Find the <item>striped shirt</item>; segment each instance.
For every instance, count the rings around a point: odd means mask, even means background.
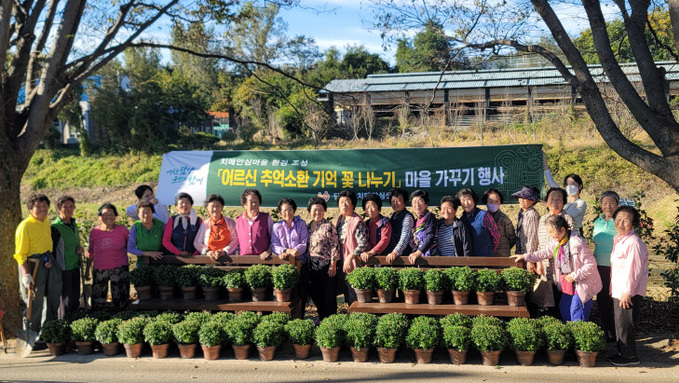
[[[438,251],[441,256],[456,256],[455,240],[454,235],[454,230],[455,224],[453,223],[449,225],[444,224],[440,224],[437,235],[437,243]]]

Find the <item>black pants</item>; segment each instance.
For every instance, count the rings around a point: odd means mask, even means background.
[[[59,308],[59,319],[74,312],[79,308],[80,294],[80,269],[66,270],[62,270],[62,287],[61,298]]]
[[[108,286],[110,281],[112,301],[115,310],[124,310],[127,306],[129,299],[129,266],[125,265],[115,268],[102,270],[94,269],[93,278],[92,305],[95,310],[99,310],[105,308],[108,292]]]
[[[346,275],[343,270],[343,259],[337,263],[337,273],[336,275],[339,292],[344,295],[345,301],[348,305],[350,305],[357,300],[356,292],[346,279]]]
[[[620,300],[613,297],[613,304],[618,351],[624,358],[629,358],[637,356],[635,339],[636,335],[636,328],[639,322],[641,305],[643,297],[639,295],[634,295],[631,300],[631,308],[625,310],[619,306]]]
[[[601,291],[597,294],[596,299],[599,312],[602,322],[604,331],[607,338],[615,338],[616,331],[615,326],[613,303],[613,299],[610,294],[611,266],[597,266],[597,268],[601,278],[603,286]]]
[[[337,313],[337,277],[329,277],[328,272],[330,265],[329,265],[319,270],[308,269],[307,274],[308,282],[308,293],[317,309],[320,320]]]

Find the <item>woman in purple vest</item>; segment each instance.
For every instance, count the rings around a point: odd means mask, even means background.
[[[476,206],[479,200],[478,196],[475,191],[469,188],[464,188],[455,195],[464,211],[461,220],[468,228],[472,239],[472,254],[476,256],[493,257],[499,244],[500,233],[492,216],[485,211],[481,210]]]
[[[431,247],[433,245],[436,232],[436,220],[434,216],[428,209],[429,196],[427,191],[421,190],[416,190],[410,195],[411,205],[415,214],[415,225],[412,234],[412,242],[411,246],[414,251],[409,256],[409,260],[413,265],[419,256],[429,256]]]
[[[193,243],[202,221],[192,208],[194,201],[190,194],[181,192],[175,198],[175,202],[178,214],[171,217],[168,221],[164,230],[162,243],[164,248],[172,254],[184,256],[193,255],[198,253]]]
[[[260,206],[262,202],[262,197],[259,191],[255,189],[245,189],[241,195],[241,203],[245,210],[236,220],[239,249],[239,255],[259,255],[262,259],[266,259],[272,254],[271,243],[271,235],[273,231],[273,220],[268,213],[260,212]]]
[[[339,238],[339,248],[342,259],[339,275],[340,285],[344,292],[345,300],[349,305],[356,300],[356,295],[354,290],[346,281],[345,276],[351,272],[356,266],[356,259],[365,251],[369,249],[368,234],[368,229],[362,218],[355,212],[355,208],[357,201],[357,195],[351,190],[344,190],[339,193],[338,205],[341,215],[338,217],[336,225]]]

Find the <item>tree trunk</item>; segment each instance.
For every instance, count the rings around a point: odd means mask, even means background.
[[[679,53],[679,0],[668,0],[668,6],[669,14],[672,26],[672,29],[674,37],[675,47]]]

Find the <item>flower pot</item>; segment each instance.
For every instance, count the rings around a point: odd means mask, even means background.
[[[405,303],[408,304],[417,304],[419,303],[421,290],[404,290]]]
[[[477,298],[479,305],[486,306],[493,305],[494,299],[494,292],[476,292]]]
[[[468,350],[447,349],[450,357],[451,363],[459,365],[462,364],[466,363],[466,359]]]
[[[181,287],[182,299],[185,300],[195,300],[197,295],[197,287],[193,286],[183,286]]]
[[[338,356],[340,349],[341,348],[338,346],[327,349],[322,347],[320,347],[322,354],[323,361],[328,362],[335,362],[338,360]]]
[[[204,346],[200,345],[203,351],[204,359],[207,360],[215,360],[219,358],[220,356],[221,345],[209,346]]]
[[[251,288],[252,301],[265,301],[266,299],[266,288]]]
[[[181,358],[186,359],[194,358],[197,350],[197,344],[179,344],[176,346],[178,346]]]
[[[228,301],[231,302],[242,302],[243,288],[234,288],[232,289],[227,289],[228,293]]]
[[[60,356],[64,354],[65,352],[66,347],[66,343],[60,342],[62,343],[47,343],[47,344],[49,351],[50,356]]]
[[[350,347],[350,348],[354,362],[367,362],[369,355],[369,351],[370,351],[369,347],[364,347],[360,349],[360,350],[354,347]]]
[[[259,354],[260,361],[270,361],[274,359],[276,348],[276,346],[260,347],[258,345],[257,349]]]
[[[169,343],[165,343],[167,344],[155,345],[151,345],[152,353],[154,358],[158,359],[167,357],[170,345]]]
[[[548,362],[553,365],[562,365],[564,361],[565,353],[566,355],[566,350],[547,350]]]
[[[295,355],[297,359],[307,359],[309,358],[312,345],[310,344],[305,345],[301,345],[293,344],[294,352],[295,350]]]
[[[118,342],[114,342],[112,343],[102,344],[102,346],[103,352],[105,356],[114,356],[118,355],[120,343]]]
[[[124,344],[125,351],[128,358],[139,358],[141,355],[142,351],[143,343],[136,343],[138,344],[127,345],[129,344]]]
[[[218,287],[202,287],[205,302],[206,301],[214,301],[219,300],[220,296],[220,288]]]
[[[379,359],[381,363],[393,363],[395,359],[395,355],[397,350],[396,348],[391,348],[377,347],[378,355]]]
[[[596,359],[598,355],[598,352],[591,352],[576,350],[576,354],[578,358],[579,363],[581,367],[594,367],[596,364]]]
[[[158,286],[159,293],[161,301],[162,300],[174,299],[174,286]]]
[[[153,297],[152,288],[151,286],[135,286],[135,291],[136,289],[138,299],[141,300],[148,300],[152,298]]]
[[[515,352],[518,363],[523,366],[528,366],[533,365],[534,361],[535,353],[535,351],[526,351],[516,350]]]
[[[499,364],[500,354],[501,354],[501,350],[492,350],[490,351],[481,351],[483,365],[488,366],[495,366]]]
[[[506,293],[507,295],[508,306],[518,307],[525,306],[525,292],[521,291],[507,291]]]
[[[452,292],[455,305],[464,305],[468,304],[469,291],[457,291],[453,290]]]
[[[393,301],[394,293],[394,289],[384,290],[386,289],[378,289],[377,292],[380,304],[381,303],[390,303]]]
[[[251,344],[247,344],[245,345],[232,345],[232,347],[234,351],[235,358],[241,360],[248,359],[249,357],[250,350],[252,346]]]
[[[414,349],[416,358],[418,364],[427,364],[431,362],[432,360],[433,353],[434,349],[433,348],[431,349]]]
[[[439,305],[443,303],[443,299],[444,291],[426,291],[428,303],[430,305]]]
[[[277,302],[291,302],[291,296],[292,288],[288,288],[284,289],[274,289],[274,295],[276,299]]]
[[[356,294],[358,302],[363,303],[368,303],[372,302],[373,294],[373,290],[371,289],[358,289],[354,288],[354,290]]]
[[[89,355],[93,353],[94,351],[93,346],[93,342],[82,342],[76,341],[75,343],[77,347],[77,351],[79,355]]]

